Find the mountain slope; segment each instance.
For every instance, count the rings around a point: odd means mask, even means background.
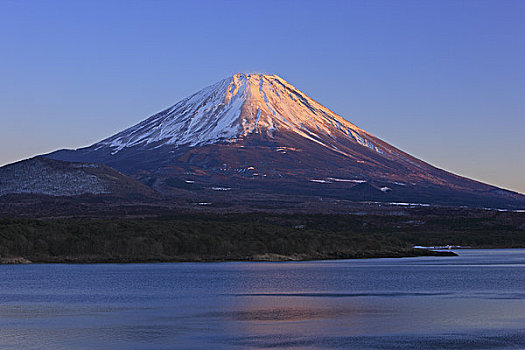
[[[40,194],[54,196],[73,196],[85,194],[92,194],[99,195],[108,194],[131,195],[150,195],[154,194],[152,190],[137,181],[110,168],[102,165],[90,163],[72,163],[37,157],[0,167],[0,196],[8,194]]]
[[[113,167],[167,193],[173,188],[183,188],[193,192],[213,193],[213,188],[227,188],[233,193],[281,193],[293,195],[324,196],[353,200],[406,201],[439,204],[514,207],[525,207],[525,196],[455,175],[434,167],[386,143],[354,125],[318,103],[276,75],[238,74],[204,89],[138,124],[87,148],[54,152],[45,157],[70,161],[95,162]]]

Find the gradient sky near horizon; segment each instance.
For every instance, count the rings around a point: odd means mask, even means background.
[[[525,193],[525,1],[502,0],[450,1],[373,1],[115,1],[46,1],[0,0],[0,165],[62,148],[76,148],[89,145],[136,123],[208,85],[238,72],[259,72],[279,75],[313,98],[358,126],[411,154],[445,170],[502,187]]]

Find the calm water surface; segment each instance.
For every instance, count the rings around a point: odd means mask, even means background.
[[[436,257],[272,263],[202,263],[66,265],[54,264],[0,266],[0,349],[326,349],[525,349],[525,249],[504,250],[458,250],[459,257]]]

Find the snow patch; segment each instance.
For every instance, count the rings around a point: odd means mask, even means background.
[[[319,179],[310,179],[311,182],[322,183],[331,183],[333,182],[325,180]]]
[[[224,187],[212,187],[211,189],[215,191],[230,191],[231,189],[232,188]]]
[[[418,203],[414,203],[396,202],[390,202],[389,205],[404,206],[418,206],[429,207],[430,205],[431,204]]]
[[[364,183],[368,182],[365,180],[353,179],[349,179],[331,178],[331,177],[327,179],[333,181],[338,182],[342,182],[359,183]]]

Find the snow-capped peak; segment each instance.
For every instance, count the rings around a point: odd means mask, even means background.
[[[175,147],[182,145],[195,146],[219,142],[234,142],[254,133],[264,133],[271,137],[280,132],[292,132],[310,140],[337,151],[337,147],[326,140],[336,140],[342,137],[382,153],[383,149],[367,133],[315,101],[277,75],[251,74],[239,73],[210,86],[182,100],[173,106],[95,145],[95,148],[111,147],[113,154],[127,147],[151,145],[171,145]]]

